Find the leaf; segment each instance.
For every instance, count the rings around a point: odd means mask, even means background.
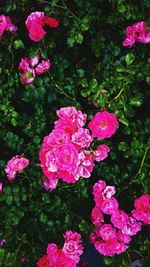
[[[126,55],[125,60],[127,64],[127,66],[132,64],[134,62],[135,58],[134,54],[132,53],[130,53]]]

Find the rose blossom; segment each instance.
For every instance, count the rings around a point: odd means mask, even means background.
[[[9,180],[13,180],[15,177],[17,172],[20,173],[22,172],[24,168],[26,168],[29,164],[29,160],[25,158],[20,155],[17,155],[12,158],[12,159],[8,161],[6,166],[5,171]]]
[[[44,188],[47,190],[45,191],[50,191],[50,192],[56,189],[57,183],[58,183],[58,179],[56,173],[52,172],[50,177],[50,173],[49,176],[49,178],[43,175],[42,178],[44,186]]]
[[[13,24],[10,17],[8,16],[3,15],[5,14],[1,14],[0,17],[0,38],[1,38],[4,32],[5,31],[9,31],[13,33],[17,31],[17,27]]]
[[[36,24],[32,24],[31,29],[30,27],[29,35],[30,39],[36,42],[40,41],[45,35],[46,33],[44,30],[41,25]]]
[[[51,265],[55,265],[58,259],[58,255],[59,257],[58,253],[59,251],[57,245],[54,243],[50,243],[52,244],[48,244],[46,252],[47,252],[47,256]]]
[[[81,149],[79,148],[89,147],[93,139],[90,134],[90,133],[88,129],[80,128],[79,128],[77,132],[75,132],[72,136],[72,141],[77,147],[77,148]]]
[[[56,112],[60,119],[65,120],[69,120],[75,124],[76,124],[78,128],[80,128],[84,126],[86,122],[87,115],[82,113],[83,112],[79,111],[74,107],[65,107],[63,108],[62,108]]]
[[[113,228],[111,224],[104,224],[101,228],[100,226],[100,231],[99,229],[100,235],[104,241],[107,241],[112,240],[116,238],[116,232],[115,228]]]
[[[107,145],[103,144],[99,146],[98,146],[96,150],[95,149],[93,159],[99,162],[100,161],[105,160],[103,159],[107,158],[108,154],[109,151],[110,153],[110,149]]]
[[[78,158],[78,152],[74,145],[72,144],[66,144],[62,145],[57,151],[56,154],[57,154],[57,158],[58,168],[61,170],[73,171],[76,167],[77,162]]]
[[[110,199],[105,199],[102,203],[101,209],[104,214],[108,214],[108,215],[112,214],[117,210],[119,205],[117,200],[113,197]]]
[[[39,75],[40,75],[44,73],[48,70],[50,69],[50,60],[48,59],[46,60],[41,60],[43,61],[39,64],[38,65],[35,70],[36,74]]]
[[[110,199],[116,192],[115,187],[113,186],[106,186],[106,187],[103,192],[103,194],[102,194],[105,199],[108,198],[106,199]]]
[[[104,218],[102,213],[100,209],[98,207],[94,207],[92,210],[91,217],[92,223],[97,227],[101,226],[102,222],[104,222]]]
[[[145,224],[150,224],[150,195],[148,194],[143,194],[143,195],[136,199],[134,203],[135,210],[132,211],[132,213],[133,217],[140,221],[141,221]]]
[[[40,267],[52,267],[49,265],[49,261],[47,256],[46,255],[42,257],[41,257],[37,263],[37,266]]]
[[[116,131],[117,125],[118,127],[118,122],[115,115],[107,112],[108,111],[102,111],[104,112],[99,112],[95,114],[95,115],[91,120],[88,126],[91,131],[92,131],[92,135],[93,137],[97,137],[99,140],[103,140],[105,138],[110,138]]]
[[[123,210],[119,210],[119,209],[115,211],[111,216],[111,221],[114,226],[119,229],[122,229],[124,225],[126,225],[128,222],[128,216]]]

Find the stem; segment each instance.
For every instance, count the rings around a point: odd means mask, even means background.
[[[76,101],[76,99],[75,98],[68,95],[67,94],[62,88],[62,87],[59,86],[54,79],[52,75],[51,77],[51,74],[48,72],[49,75],[54,84],[54,85],[58,90],[59,88],[59,92],[60,90],[61,94],[65,95],[68,99],[70,99],[74,101]]]
[[[128,252],[129,251],[126,251],[128,258],[130,266],[131,267],[132,267],[132,263],[130,255]]]
[[[120,97],[120,96],[124,90],[124,88],[122,88],[119,92],[110,102],[109,107],[110,107],[112,102]]]

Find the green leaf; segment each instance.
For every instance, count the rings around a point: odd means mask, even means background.
[[[130,53],[126,55],[125,60],[127,64],[128,65],[132,64],[134,62],[135,58],[134,54],[132,53]]]
[[[14,48],[16,49],[20,49],[21,48],[25,49],[25,47],[22,41],[20,40],[15,40],[13,44]]]

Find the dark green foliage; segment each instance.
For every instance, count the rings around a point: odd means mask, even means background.
[[[122,208],[129,212],[133,207],[134,200],[142,194],[148,193],[149,173],[149,155],[150,141],[149,137],[150,129],[149,109],[150,93],[150,63],[149,44],[137,44],[131,49],[121,47],[126,27],[134,22],[144,20],[150,27],[150,1],[122,0],[98,0],[94,1],[84,0],[65,1],[61,0],[40,0],[36,1],[22,0],[9,0],[0,2],[0,13],[11,16],[13,22],[19,27],[16,36],[6,32],[0,42],[0,132],[1,148],[0,161],[1,179],[4,184],[3,194],[0,195],[1,214],[0,219],[0,239],[6,238],[7,242],[5,249],[0,249],[0,266],[21,266],[20,258],[26,256],[27,260],[24,266],[34,266],[37,259],[44,254],[47,242],[56,242],[61,246],[64,230],[69,229],[80,231],[86,242],[92,229],[90,213],[93,206],[92,185],[100,178],[105,179],[108,184],[116,186],[118,199]],[[60,182],[56,190],[48,194],[43,188],[41,179],[42,173],[38,165],[39,161],[38,155],[43,137],[51,131],[56,117],[56,110],[63,106],[71,105],[76,107],[88,114],[88,121],[99,110],[104,107],[110,112],[115,113],[119,121],[119,129],[114,137],[104,142],[111,147],[111,152],[107,160],[96,165],[90,179],[81,180],[75,185],[70,185]],[[36,53],[40,53],[43,59],[50,58],[52,66],[49,72],[36,78],[34,84],[26,86],[21,84],[18,72],[18,66],[22,57],[33,57]],[[105,259],[105,265],[124,267],[131,266],[129,261],[139,258],[143,261],[143,266],[148,266],[148,256],[147,249],[149,245],[147,238],[147,226],[134,238],[128,253],[113,258]],[[60,25],[57,30],[47,29],[47,34],[43,40],[37,43],[30,40],[25,25],[25,21],[30,12],[37,11],[44,11],[47,16],[53,16],[59,19]],[[23,153],[31,162],[30,166],[12,182],[8,181],[4,171],[6,162],[14,155]],[[94,108],[95,101],[99,108]]]

